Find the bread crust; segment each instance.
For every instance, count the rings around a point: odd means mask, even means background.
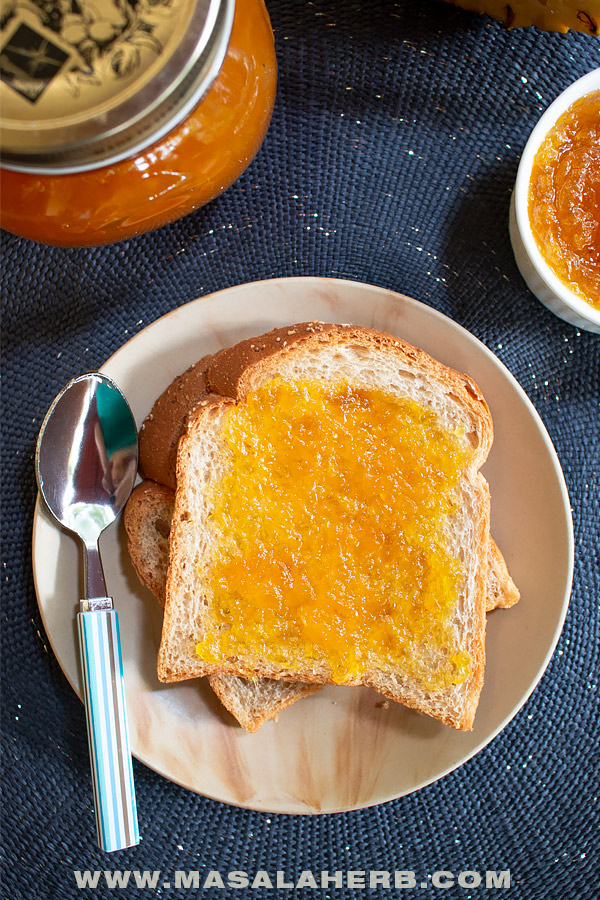
[[[446,367],[422,351],[390,335],[356,326],[343,326],[312,322],[274,330],[261,337],[243,342],[203,362],[206,394],[189,417],[178,445],[174,523],[171,539],[171,566],[167,587],[164,625],[158,660],[158,679],[168,682],[210,674],[268,678],[319,683],[334,683],[329,672],[307,668],[293,671],[263,664],[250,665],[240,660],[224,660],[217,664],[203,663],[195,654],[195,644],[202,629],[200,620],[186,623],[186,636],[177,635],[176,646],[171,639],[185,617],[180,605],[185,594],[186,566],[199,566],[198,560],[187,559],[186,537],[189,515],[186,492],[189,487],[189,457],[199,435],[208,433],[227,404],[244,401],[245,396],[270,377],[276,377],[280,368],[289,372],[291,364],[317,358],[322,351],[333,354],[339,351],[366,352],[388,362],[406,377],[417,378],[432,392],[441,391],[446,402],[461,412],[461,422],[473,452],[468,477],[472,483],[475,512],[472,528],[477,561],[471,574],[474,601],[469,609],[469,651],[472,662],[471,675],[463,685],[453,685],[433,696],[426,691],[407,689],[406,681],[385,671],[371,673],[355,682],[370,685],[392,699],[427,713],[456,728],[471,729],[482,683],[485,661],[485,607],[489,530],[489,492],[485,481],[478,471],[488,454],[493,438],[493,426],[487,403],[471,378]]]
[[[208,393],[207,368],[213,357],[209,355],[202,358],[174,380],[156,401],[150,413],[143,422],[139,435],[139,470],[142,477],[164,485],[175,490],[176,457],[179,440],[184,431],[187,418],[197,404]]]

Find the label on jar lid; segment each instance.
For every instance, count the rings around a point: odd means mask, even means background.
[[[133,154],[177,125],[198,102],[218,72],[224,57],[232,26],[234,0],[7,0],[0,39],[0,90],[2,166],[35,171],[72,171],[102,165]]]

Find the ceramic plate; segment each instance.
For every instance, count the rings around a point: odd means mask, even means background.
[[[366,807],[408,794],[452,771],[486,745],[519,710],[543,673],[556,644],[567,608],[573,565],[572,523],[564,479],[554,450],[539,416],[513,377],[488,349],[450,319],[414,300],[380,288],[346,281],[297,277],[241,285],[192,302],[159,319],[123,346],[101,369],[117,382],[128,398],[139,426],[156,398],[175,376],[203,355],[275,327],[313,319],[370,326],[398,335],[477,380],[491,408],[495,429],[494,445],[483,470],[491,487],[493,532],[523,597],[514,609],[496,611],[488,615],[486,679],[472,733],[460,733],[382,698],[369,688],[329,687],[287,709],[253,736],[242,730],[222,708],[204,680],[163,686],[156,679],[155,664],[161,626],[161,610],[151,594],[141,587],[128,560],[122,520],[105,532],[100,542],[107,584],[120,616],[132,749],[136,758],[169,779],[193,791],[232,804],[264,811],[294,813],[323,813]],[[39,503],[33,530],[33,558],[37,596],[46,631],[66,677],[81,697],[74,628],[68,628],[70,610],[77,611],[82,568],[78,544],[57,526]]]

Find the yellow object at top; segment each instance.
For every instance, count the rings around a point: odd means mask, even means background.
[[[435,415],[410,399],[396,397],[379,390],[357,388],[345,383],[276,380],[267,383],[225,414],[222,437],[230,455],[226,473],[211,490],[215,547],[208,584],[214,597],[214,624],[197,645],[197,653],[208,663],[232,656],[245,658],[250,666],[259,659],[292,668],[311,661],[328,667],[337,683],[356,683],[365,672],[388,667],[421,679],[425,688],[435,690],[466,680],[470,672],[470,656],[459,649],[451,622],[463,568],[445,549],[444,520],[456,507],[456,485],[471,456],[459,434],[441,428]]]
[[[445,0],[465,9],[490,16],[502,22],[509,28],[534,26],[545,31],[565,33],[571,29],[594,36],[600,35],[600,0],[546,0],[480,0]]]

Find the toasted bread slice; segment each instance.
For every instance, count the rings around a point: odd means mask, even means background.
[[[452,618],[453,639],[459,652],[470,660],[469,675],[439,689],[381,657],[365,672],[348,674],[344,684],[369,684],[389,698],[425,712],[456,728],[471,728],[483,680],[486,594],[489,539],[489,491],[479,471],[492,442],[492,421],[485,400],[471,379],[451,370],[401,340],[368,329],[311,323],[279,330],[216,355],[206,371],[208,394],[188,421],[187,428],[178,445],[175,508],[170,543],[170,561],[158,672],[160,680],[173,681],[213,674],[328,683],[336,681],[326,659],[295,659],[292,667],[268,654],[241,653],[214,659],[199,657],[196,644],[215,623],[208,577],[212,549],[219,536],[211,531],[210,488],[218,485],[228,465],[221,432],[229,409],[274,379],[291,382],[308,378],[329,384],[343,380],[361,389],[408,397],[437,419],[442,429],[457,434],[469,453],[469,461],[459,476],[456,509],[446,518],[444,540],[450,557],[463,561],[460,588]],[[421,672],[438,665],[448,648],[419,645]]]

